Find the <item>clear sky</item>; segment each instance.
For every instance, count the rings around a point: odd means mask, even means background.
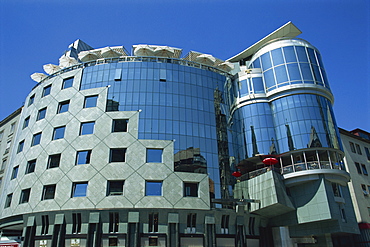
[[[298,37],[305,39],[320,50],[335,99],[334,108],[338,126],[348,130],[361,128],[370,132],[370,0],[208,0],[92,0],[88,1],[76,0],[50,1],[42,0],[0,0],[0,121],[21,106],[35,83],[29,76],[35,72],[44,72],[42,66],[49,63],[58,64],[58,59],[73,41],[80,39],[95,48],[124,45],[129,52],[134,44],[146,44],[167,45],[183,49],[183,55],[191,50],[208,53],[225,61],[291,20],[303,33]]]

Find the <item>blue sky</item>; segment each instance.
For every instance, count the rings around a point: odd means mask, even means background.
[[[29,76],[35,72],[43,72],[42,66],[49,63],[58,64],[58,59],[73,41],[80,39],[95,48],[108,46],[123,45],[130,51],[133,44],[148,44],[167,45],[184,49],[183,55],[192,50],[211,54],[221,59],[230,58],[289,21],[291,21],[303,32],[299,37],[307,40],[320,50],[335,99],[334,108],[338,126],[348,130],[359,128],[370,131],[370,5],[369,0],[262,0],[258,1],[244,0],[208,0],[171,0],[92,1],[66,0],[62,1],[30,0],[0,0],[0,121],[19,108],[35,83]]]

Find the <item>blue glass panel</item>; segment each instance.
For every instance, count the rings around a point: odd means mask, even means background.
[[[274,68],[274,69],[276,77],[277,83],[278,84],[288,81],[287,73],[285,67],[285,65],[280,66]]]
[[[80,135],[82,135],[93,134],[94,130],[94,128],[95,122],[88,122],[84,123],[81,123]]]
[[[89,164],[90,162],[91,150],[87,150],[85,151],[78,151],[77,154],[76,164],[78,165],[83,164]]]
[[[313,81],[312,73],[311,72],[310,65],[307,63],[300,63],[301,70],[303,78],[303,80],[311,80]]]
[[[72,197],[85,197],[87,194],[87,189],[88,183],[75,183],[74,185],[74,189]]]
[[[265,92],[263,82],[262,77],[256,77],[252,78],[252,79],[254,91],[254,93],[263,93]]]
[[[284,60],[281,48],[276,48],[278,49],[275,49],[271,51],[272,59],[274,66],[276,66],[280,64],[283,64],[284,62]]]
[[[259,58],[258,58],[251,64],[253,64],[253,68],[261,68],[261,66]]]
[[[297,62],[297,60],[294,48],[293,46],[288,46],[290,47],[283,47],[283,49],[285,57],[286,63],[295,62]]]
[[[269,88],[273,86],[275,86],[275,81],[274,76],[272,68],[271,70],[269,70],[263,73],[263,75],[266,87]]]
[[[262,66],[264,71],[272,67],[270,55],[270,53],[268,52],[266,53],[261,56]]]
[[[40,144],[41,138],[41,133],[37,133],[39,134],[35,134],[33,137],[32,141],[31,146],[34,146]]]
[[[298,60],[301,62],[308,62],[308,58],[307,56],[305,47],[299,46],[294,47],[296,48],[296,51],[298,56]]]
[[[148,148],[147,151],[146,162],[149,163],[162,163],[162,156],[163,150],[161,149],[152,149]]]
[[[65,128],[65,126],[60,127],[56,128],[54,130],[53,140],[61,139],[64,138]]]
[[[317,64],[316,58],[315,55],[314,50],[310,48],[307,48],[310,60],[311,63],[316,64]]]
[[[297,63],[290,63],[292,64],[287,64],[287,68],[289,73],[290,81],[292,81],[299,80],[300,82],[301,78],[299,68]]]
[[[314,72],[315,80],[319,82],[320,85],[322,82],[321,76],[320,74],[319,67],[316,65],[312,65],[313,70]]]

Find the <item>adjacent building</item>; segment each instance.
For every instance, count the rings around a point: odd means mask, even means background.
[[[14,130],[13,147],[8,156],[8,167],[4,176],[0,204],[0,227],[4,236],[21,238],[22,246],[261,246],[293,246],[299,244],[309,244],[313,246],[348,246],[359,231],[348,186],[350,176],[344,165],[344,152],[332,108],[333,98],[319,51],[307,41],[297,38],[301,31],[290,22],[225,62],[208,54],[191,51],[182,57],[182,49],[167,46],[145,45],[132,45],[132,55],[122,46],[95,49],[80,40],[75,41],[59,60],[59,65],[44,65],[45,74],[35,73],[31,77],[38,82],[28,95]]]

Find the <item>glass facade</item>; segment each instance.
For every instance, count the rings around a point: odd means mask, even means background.
[[[108,86],[107,111],[137,111],[141,109],[139,123],[139,139],[174,140],[175,166],[175,171],[183,171],[203,173],[208,173],[215,184],[221,185],[220,172],[223,156],[229,156],[227,135],[224,116],[226,107],[223,98],[222,93],[227,76],[203,69],[175,64],[176,60],[172,59],[167,62],[132,62],[112,63],[86,67],[83,72],[80,90]],[[227,139],[222,139],[217,133],[222,127]],[[221,196],[220,186],[215,186],[215,194]],[[225,146],[222,152],[219,146],[221,145]],[[117,77],[120,72],[122,76]]]

